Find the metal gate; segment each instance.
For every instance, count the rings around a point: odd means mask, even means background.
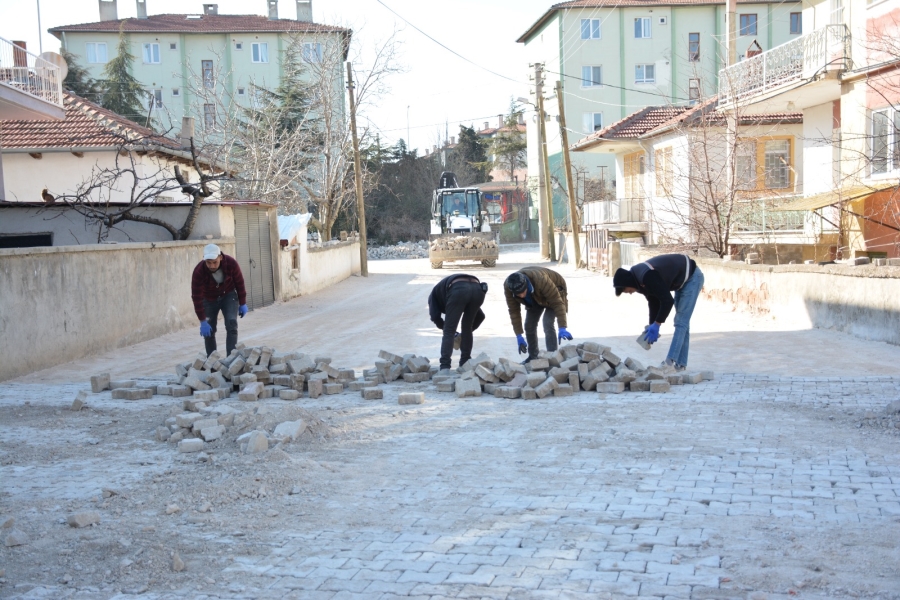
[[[247,291],[247,303],[250,310],[273,304],[275,299],[272,254],[271,250],[270,227],[267,211],[234,206],[236,259],[241,267]]]
[[[587,268],[593,270],[608,273],[607,257],[608,235],[606,229],[594,228],[586,228],[584,232],[586,236],[587,256]]]

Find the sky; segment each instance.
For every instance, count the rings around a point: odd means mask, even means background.
[[[408,136],[410,148],[419,148],[420,154],[443,139],[446,124],[449,120],[449,136],[457,135],[460,122],[480,129],[487,120],[495,127],[498,114],[508,112],[511,98],[528,97],[530,71],[522,44],[514,41],[547,10],[554,0],[444,0],[313,0],[313,18],[315,22],[344,26],[352,28],[364,61],[368,53],[397,29],[400,46],[399,62],[406,71],[387,80],[390,91],[363,115],[359,124],[380,132],[382,142],[393,143]],[[99,21],[98,0],[0,0],[0,37],[26,41],[29,51],[38,55],[42,41],[44,51],[59,51],[59,40],[45,31],[55,26]],[[204,0],[147,0],[148,13],[201,13]],[[218,0],[219,14],[267,14],[267,0]],[[135,0],[118,0],[119,18],[136,16]],[[280,18],[296,18],[295,0],[279,0]],[[466,62],[421,34],[388,9],[385,5],[427,34],[472,62]],[[486,68],[516,81],[489,73]],[[38,24],[38,5],[40,9],[40,28]]]

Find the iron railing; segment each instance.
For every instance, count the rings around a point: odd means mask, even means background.
[[[583,209],[584,217],[584,224],[589,225],[615,224],[628,223],[646,222],[645,198],[622,198],[620,199],[586,202]]]
[[[62,81],[59,67],[33,54],[4,38],[0,37],[0,84],[5,84],[18,90],[57,106],[63,109],[63,102]]]
[[[731,231],[737,233],[795,232],[804,230],[804,225],[807,211],[778,211],[774,209],[786,202],[785,198],[770,199],[755,199],[735,202],[731,216]]]
[[[836,71],[847,70],[851,67],[849,30],[844,24],[826,26],[719,71],[719,105],[727,105],[807,80],[811,80],[824,71]]]

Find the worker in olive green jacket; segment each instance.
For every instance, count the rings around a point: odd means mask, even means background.
[[[519,354],[529,354],[526,363],[537,357],[539,352],[537,330],[537,325],[543,314],[543,321],[547,350],[554,351],[558,349],[558,340],[572,340],[573,336],[567,330],[567,287],[564,278],[557,272],[541,267],[526,267],[510,275],[505,281],[504,290],[510,318],[517,339]],[[520,306],[525,305],[526,316],[524,326],[524,338]],[[555,321],[559,322],[559,334],[555,328]]]

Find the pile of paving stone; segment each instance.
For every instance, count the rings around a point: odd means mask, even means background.
[[[431,250],[438,251],[460,250],[481,249],[498,248],[496,240],[482,237],[476,237],[458,236],[456,237],[443,237],[435,239],[431,243]]]
[[[419,242],[400,242],[394,245],[384,246],[371,246],[367,250],[369,260],[406,259],[428,258],[428,241],[421,241]]]
[[[696,384],[714,377],[712,372],[692,373],[675,371],[670,367],[646,367],[634,358],[621,359],[607,347],[595,342],[586,342],[575,345],[566,345],[553,352],[544,352],[524,365],[501,358],[495,363],[484,353],[468,362],[455,372],[443,371],[433,376],[432,381],[440,392],[454,392],[460,397],[480,396],[482,392],[503,398],[537,399],[552,396],[569,396],[580,390],[617,394],[625,391],[668,392],[673,385]]]

